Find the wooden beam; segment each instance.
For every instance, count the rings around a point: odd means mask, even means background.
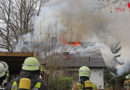
[[[0,52],[0,56],[13,56],[11,57],[17,56],[21,57],[25,56],[26,57],[33,56],[33,52],[26,52],[28,53],[24,52]]]

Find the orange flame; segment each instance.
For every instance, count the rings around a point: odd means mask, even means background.
[[[81,45],[81,42],[78,42],[76,39],[75,42],[67,42],[63,39],[61,39],[64,44],[67,45],[73,46],[77,46]]]

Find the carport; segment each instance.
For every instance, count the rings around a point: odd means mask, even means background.
[[[25,53],[19,52],[11,52],[13,53],[9,52],[0,52],[0,61],[3,61],[7,62],[8,66],[9,64],[9,69],[10,75],[18,75],[21,70],[22,63],[24,62],[25,58],[30,57],[35,55],[32,53],[27,53],[23,52]]]

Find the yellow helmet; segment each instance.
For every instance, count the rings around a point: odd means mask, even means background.
[[[81,66],[79,70],[79,74],[80,78],[82,76],[90,77],[90,70],[87,66],[83,66],[82,67]]]
[[[22,69],[25,70],[31,71],[40,70],[40,64],[36,58],[32,57],[27,57],[29,58],[26,58],[23,64],[23,65]]]
[[[129,74],[124,78],[126,79],[130,79],[130,74]]]
[[[8,70],[8,66],[6,62],[0,61],[0,77],[3,77],[6,73]]]
[[[130,77],[126,76],[125,79],[128,79]]]

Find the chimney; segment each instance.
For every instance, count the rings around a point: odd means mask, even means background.
[[[63,53],[65,60],[69,60],[70,59],[69,52],[65,52]]]

